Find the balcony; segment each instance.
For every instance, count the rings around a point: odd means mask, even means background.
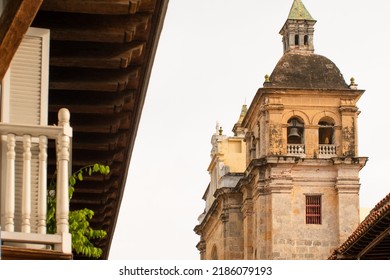
[[[319,144],[319,157],[322,158],[328,158],[335,157],[336,155],[336,145],[328,144]]]
[[[303,144],[288,144],[287,147],[287,155],[294,156],[301,156],[301,157],[305,156],[305,145]]]
[[[57,253],[71,254],[71,237],[69,231],[68,217],[69,211],[69,200],[68,187],[72,130],[69,123],[70,115],[68,109],[61,109],[58,114],[59,119],[58,126],[21,125],[17,124],[0,123],[0,134],[2,138],[2,154],[1,193],[1,244],[10,248],[23,248],[53,250]],[[47,206],[47,153],[48,141],[55,141],[57,169],[56,194],[56,234],[47,234],[46,228]]]

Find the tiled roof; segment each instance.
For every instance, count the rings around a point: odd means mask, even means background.
[[[350,259],[361,258],[372,258],[377,259],[381,258],[390,259],[390,241],[389,234],[383,234],[384,232],[388,232],[390,229],[390,192],[386,197],[379,202],[370,212],[370,213],[365,219],[343,244],[333,252],[329,259],[352,258]],[[375,241],[374,246],[371,246],[372,253],[366,248]],[[366,253],[362,254],[363,250]],[[378,253],[374,252],[375,249]]]
[[[294,88],[317,89],[349,89],[339,69],[332,61],[325,57],[320,55],[315,54],[285,53],[275,67],[270,77],[270,82],[267,86],[278,88]]]

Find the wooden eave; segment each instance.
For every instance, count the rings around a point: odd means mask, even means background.
[[[69,109],[71,114],[71,125],[74,131],[72,147],[73,172],[88,164],[98,163],[110,165],[111,172],[108,176],[96,175],[77,184],[71,203],[70,209],[90,208],[96,213],[90,224],[95,228],[101,228],[109,232],[105,239],[97,241],[95,245],[104,249],[102,258],[107,260],[124,190],[133,147],[144,102],[152,66],[168,3],[168,0],[45,0],[31,26],[50,29],[49,119],[49,123],[55,123],[57,113],[60,108],[65,107]],[[52,156],[49,160],[49,172],[55,170],[55,163]],[[49,157],[53,154],[54,147],[50,146]],[[85,257],[74,255],[75,260]]]

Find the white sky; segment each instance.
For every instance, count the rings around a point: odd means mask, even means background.
[[[110,259],[199,259],[199,254],[195,246],[200,239],[192,230],[197,224],[197,218],[204,210],[203,194],[209,182],[208,168],[211,147],[210,140],[218,120],[224,129],[224,134],[232,135],[231,130],[239,115],[243,103],[250,104],[258,88],[262,86],[265,74],[271,74],[282,53],[280,30],[288,16],[293,0],[170,0],[163,30],[161,36],[132,158],[125,192],[110,253]],[[390,151],[388,106],[390,99],[390,63],[389,46],[390,23],[388,19],[390,12],[390,1],[382,0],[369,1],[357,0],[302,0],[316,21],[314,38],[315,52],[329,58],[338,66],[347,82],[353,75],[360,89],[367,90],[358,103],[361,112],[359,119],[359,155],[370,157],[367,165],[361,172],[361,207],[372,207],[390,192],[390,183],[385,179],[389,168]]]

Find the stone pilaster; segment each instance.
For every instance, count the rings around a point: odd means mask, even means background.
[[[338,158],[333,160],[337,168],[337,173],[336,186],[338,201],[338,213],[339,235],[339,240],[340,244],[346,240],[347,238],[359,224],[359,189],[360,191],[359,173],[360,169],[365,165],[367,158]]]

